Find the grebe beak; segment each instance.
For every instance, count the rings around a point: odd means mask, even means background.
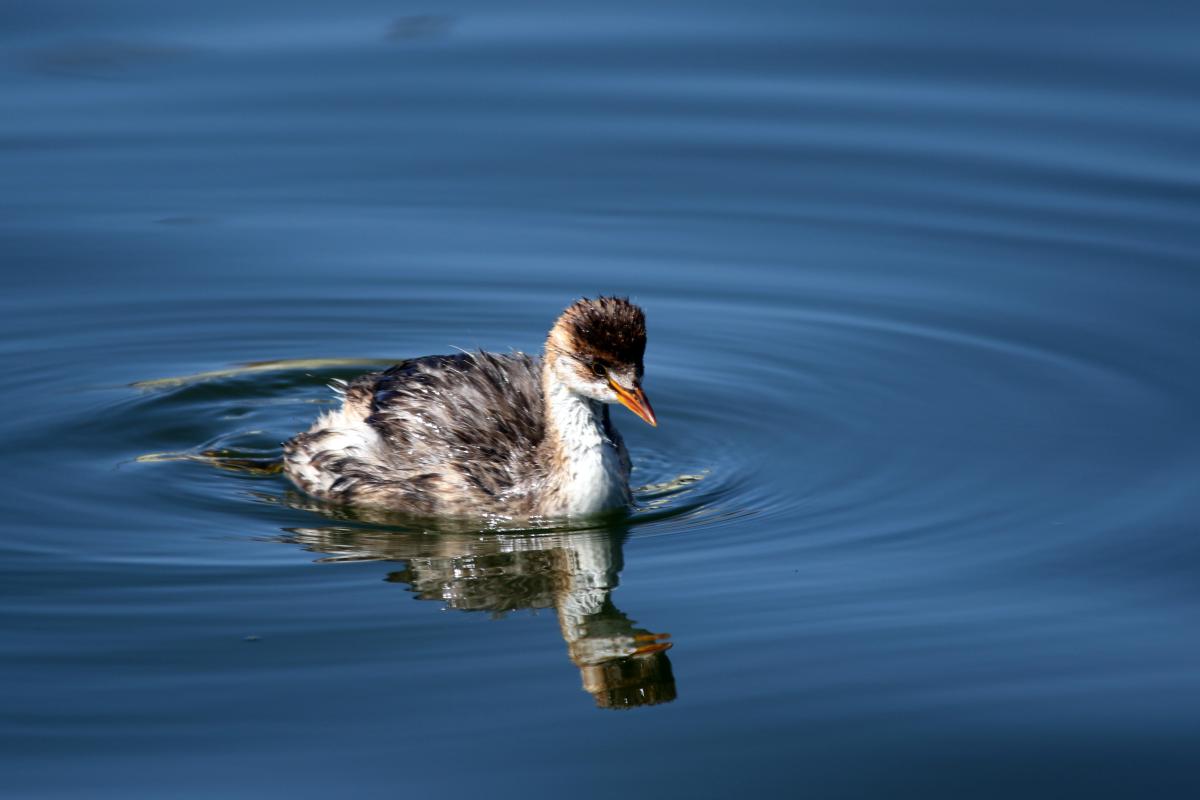
[[[617,395],[619,402],[651,426],[657,426],[657,420],[647,397],[641,387],[635,386],[632,391],[624,388],[610,377],[608,382]]]

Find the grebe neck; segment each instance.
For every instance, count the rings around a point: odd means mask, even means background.
[[[558,378],[552,365],[548,360],[544,367],[542,380],[546,414],[546,448],[551,492],[556,495],[563,511],[570,515],[584,515],[626,506],[629,501],[627,478],[616,443],[608,435],[608,409],[605,404],[577,393]]]

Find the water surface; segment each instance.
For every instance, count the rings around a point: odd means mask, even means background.
[[[1196,11],[1165,5],[870,3],[531,6],[506,14],[489,4],[269,3],[250,10],[224,0],[203,5],[47,2],[0,12],[0,358],[4,493],[0,494],[0,769],[11,796],[627,796],[1008,797],[1191,796],[1200,728],[1199,593],[1200,347],[1200,59]],[[308,502],[262,465],[334,399],[325,385],[391,359],[477,347],[537,351],[553,318],[574,296],[628,293],[649,315],[646,387],[661,421],[653,430],[619,408],[616,419],[634,455],[639,508],[627,519],[567,529],[476,530],[374,520]]]

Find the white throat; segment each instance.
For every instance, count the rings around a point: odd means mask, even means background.
[[[570,515],[584,515],[626,506],[629,499],[627,477],[617,446],[604,432],[603,409],[600,403],[577,394],[551,373],[546,380],[546,399],[549,424],[557,436],[558,468],[562,471],[556,478],[566,501],[566,513]]]

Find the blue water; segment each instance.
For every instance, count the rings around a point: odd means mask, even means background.
[[[506,12],[489,3],[41,3],[0,8],[0,477],[0,779],[5,797],[464,797],[1194,797],[1200,732],[1200,368],[1200,13],[1194,5],[1047,3],[530,3]],[[382,523],[310,503],[264,466],[334,398],[325,386],[382,360],[475,347],[536,351],[556,313],[577,295],[628,293],[649,315],[646,387],[661,422],[654,430],[623,411],[615,417],[633,453],[639,507],[626,522],[530,532]]]

